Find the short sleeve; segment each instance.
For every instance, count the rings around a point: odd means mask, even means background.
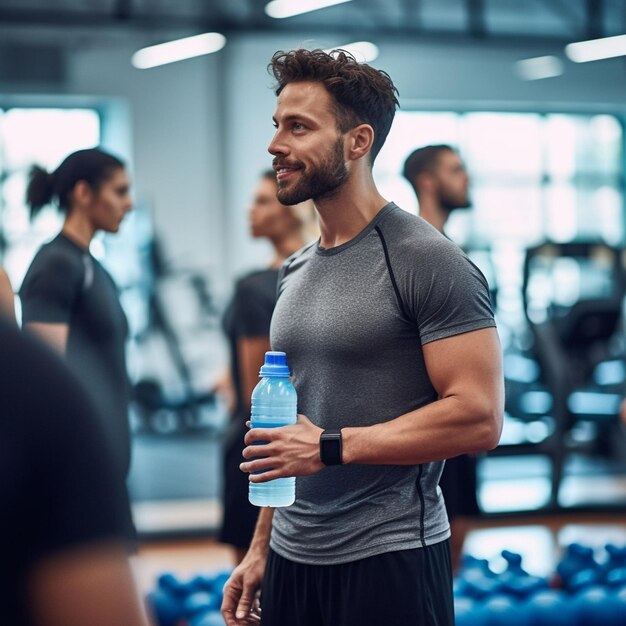
[[[81,293],[84,280],[85,267],[80,256],[71,254],[67,251],[61,249],[49,250],[44,249],[38,254],[28,271],[20,292],[20,298],[22,305],[22,323],[35,322],[62,323],[69,323],[77,300]]]
[[[456,246],[442,238],[432,248],[420,269],[412,303],[416,318],[422,344],[467,332],[495,326],[487,281],[476,265]]]
[[[271,319],[275,305],[275,286],[271,292],[263,289],[259,282],[248,279],[237,283],[233,301],[233,323],[236,337],[250,337],[269,336]]]

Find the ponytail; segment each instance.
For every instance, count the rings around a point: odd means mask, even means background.
[[[38,214],[41,209],[52,201],[54,193],[54,175],[48,172],[40,166],[33,165],[29,173],[26,195],[26,202],[30,209],[30,215],[31,221]]]

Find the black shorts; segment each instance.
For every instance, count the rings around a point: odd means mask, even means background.
[[[454,626],[454,618],[449,540],[428,547],[390,552],[348,563],[336,565],[306,565],[289,561],[270,550],[261,592],[262,626]]]

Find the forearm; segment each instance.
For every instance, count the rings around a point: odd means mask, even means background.
[[[260,510],[256,525],[254,534],[251,543],[249,551],[250,552],[266,555],[268,551],[271,532],[274,509],[269,507],[263,507]]]
[[[258,605],[259,605],[259,593],[266,566],[273,515],[273,508],[262,508],[259,515],[254,535],[250,547],[241,563],[235,569],[224,587],[224,593],[222,605],[222,614],[228,626],[243,626],[252,623],[257,624],[260,620]]]
[[[502,415],[502,398],[484,399],[471,402],[452,395],[390,421],[368,427],[348,427],[342,429],[344,464],[376,464],[411,465],[449,458],[462,454],[488,450],[496,446],[500,435]]]

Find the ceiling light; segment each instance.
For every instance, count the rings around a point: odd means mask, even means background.
[[[216,52],[223,48],[226,42],[226,38],[221,33],[211,32],[172,41],[148,47],[139,50],[133,54],[131,62],[134,67],[144,69]]]
[[[537,80],[559,76],[563,73],[563,63],[558,57],[552,56],[542,56],[521,60],[516,62],[516,70],[519,76],[525,80]]]
[[[587,62],[617,57],[626,55],[626,34],[598,39],[584,41],[568,44],[565,48],[565,54],[573,61],[579,63]]]
[[[281,19],[344,3],[351,0],[274,0],[265,5],[265,13],[272,18]]]
[[[330,53],[334,50],[340,49],[348,52],[352,54],[359,63],[367,63],[377,59],[379,52],[379,48],[373,43],[365,41],[361,41],[335,46],[334,48],[325,50],[325,52]]]

